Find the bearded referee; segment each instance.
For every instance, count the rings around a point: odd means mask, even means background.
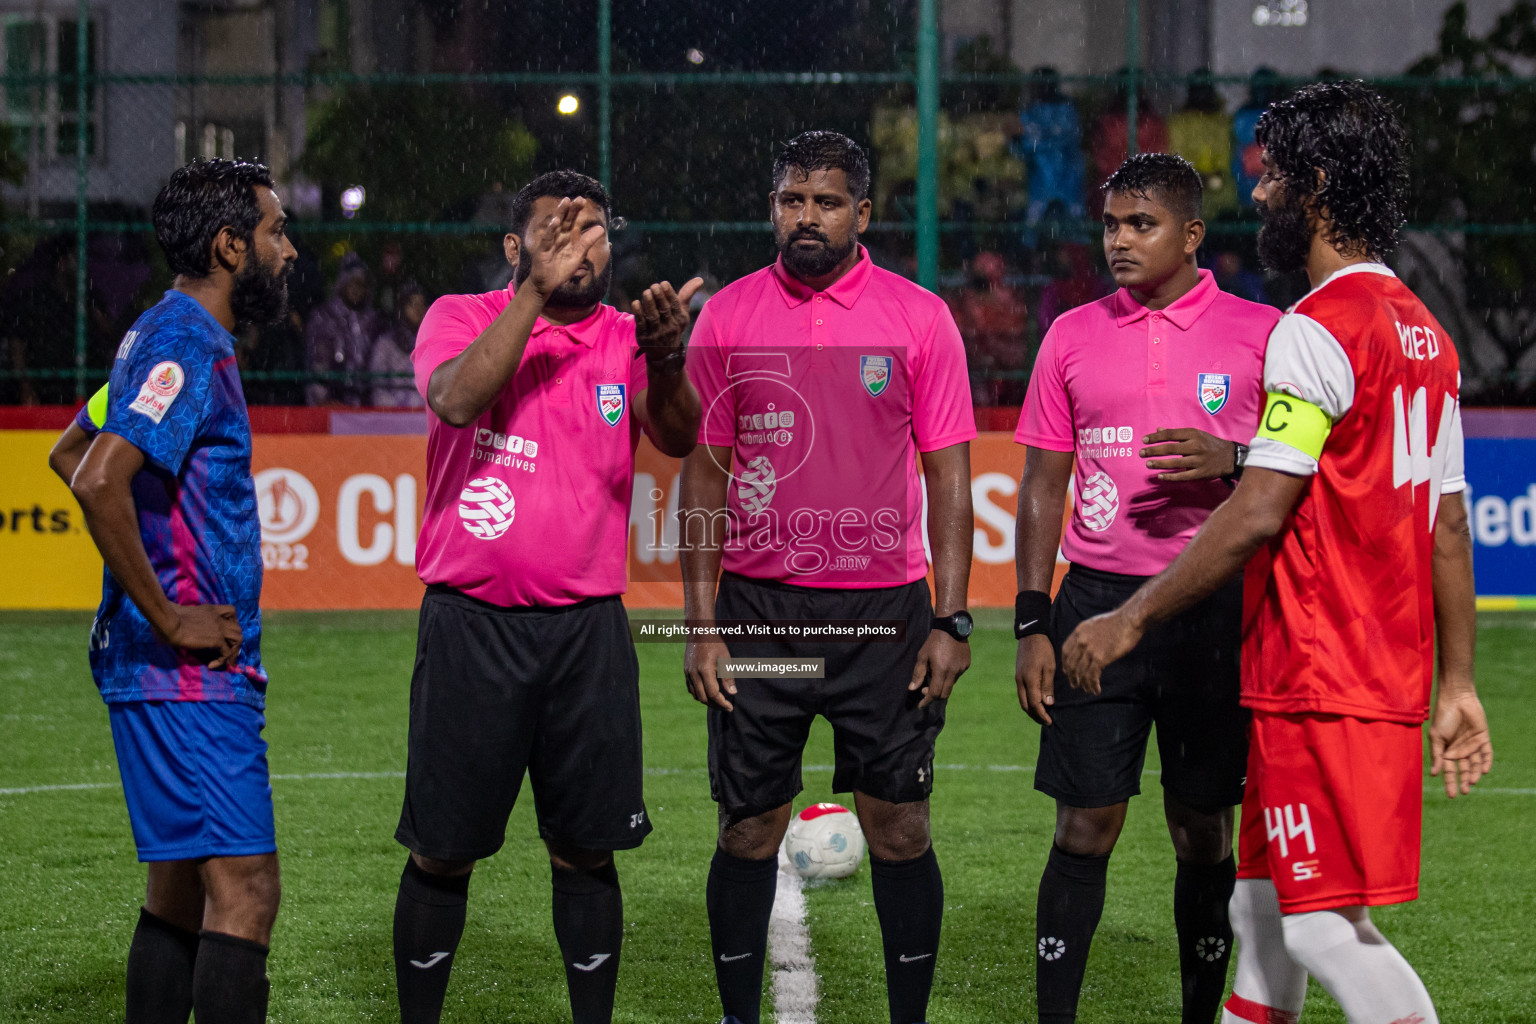
[[[944,908],[942,880],[928,831],[934,752],[949,692],[969,664],[970,615],[965,611],[972,539],[969,442],[976,434],[962,342],[947,307],[938,297],[875,265],[857,240],[870,219],[869,166],[859,145],[835,132],[811,131],[790,140],[774,162],[769,208],[780,259],[715,294],[705,306],[691,342],[690,369],[708,410],[697,449],[682,471],[682,556],[687,619],[700,626],[720,620],[881,620],[903,625],[900,643],[700,640],[686,647],[686,678],[692,695],[707,706],[712,794],[719,805],[719,831],[706,894],[717,983],[727,1021],[758,1024],[769,918],[776,890],[777,852],[801,786],[801,756],[813,718],[820,713],[833,726],[836,754],[833,790],[852,793],[869,846],[875,906],[883,939],[890,1018],[896,1024],[925,1021]],[[738,678],[717,672],[718,660],[731,656],[823,658],[824,678]],[[922,525],[925,487],[936,594],[930,597]]]
[[[411,852],[401,878],[394,920],[395,963],[402,1024],[437,1022],[464,925],[471,870],[499,849],[526,771],[533,788],[539,831],[548,849],[552,876],[554,929],[563,957],[574,1024],[606,1024],[611,1018],[622,943],[622,899],[612,851],[638,847],[651,829],[643,799],[637,662],[622,601],[635,448],[642,429],[666,455],[686,456],[697,443],[699,396],[684,374],[682,338],[697,278],[676,293],[668,283],[651,286],[626,314],[602,302],[610,282],[609,195],[599,182],[574,171],[554,171],[533,180],[515,195],[504,254],[517,271],[505,291],[441,297],[428,311],[412,355],[418,387],[430,406],[427,490],[416,564],[426,586],[411,690],[406,793],[396,836]]]
[[[280,891],[272,801],[262,729],[268,678],[261,661],[260,530],[251,464],[251,434],[231,334],[237,322],[270,323],[286,308],[286,278],[297,253],[285,235],[286,219],[266,167],[245,161],[207,160],[175,170],[152,206],[156,237],[177,277],[163,299],[140,317],[118,347],[109,387],[98,392],[50,453],[50,465],[70,484],[106,566],[102,598],[89,641],[92,673],[106,703],[138,857],[148,863],[147,892],[127,958],[127,1020],[132,1024],[184,1023],[194,1010],[198,1021],[245,1024],[265,1021],[269,988],[265,967]]]
[[[1444,771],[1447,797],[1465,794],[1492,765],[1489,727],[1472,679],[1476,625],[1456,347],[1426,307],[1381,261],[1398,242],[1408,194],[1407,139],[1391,106],[1361,81],[1311,85],[1266,110],[1255,129],[1265,171],[1252,193],[1263,222],[1257,248],[1266,267],[1282,273],[1304,269],[1313,289],[1277,323],[1264,356],[1266,407],[1241,484],[1171,565],[1114,609],[1081,623],[1063,647],[1064,664],[1075,685],[1091,688],[1152,629],[1198,603],[1246,565],[1242,698],[1253,713],[1237,887],[1230,906],[1240,957],[1223,1024],[1293,1024],[1300,1019],[1310,974],[1335,998],[1351,1024],[1435,1024],[1438,1016],[1423,981],[1372,921],[1369,908],[1417,898],[1422,817],[1423,724],[1428,719],[1433,775]],[[1438,658],[1439,687],[1430,710]]]

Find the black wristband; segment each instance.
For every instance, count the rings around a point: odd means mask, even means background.
[[[1015,607],[1014,634],[1017,640],[1028,636],[1047,633],[1051,603],[1050,594],[1040,591],[1028,590],[1019,592],[1016,597]]]

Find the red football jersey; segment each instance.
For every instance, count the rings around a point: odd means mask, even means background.
[[[1434,624],[1432,576],[1433,532],[1440,496],[1465,489],[1459,402],[1459,361],[1451,339],[1415,295],[1383,265],[1361,263],[1335,274],[1297,304],[1274,328],[1266,355],[1265,391],[1301,399],[1321,409],[1333,424],[1318,458],[1274,438],[1275,431],[1261,428],[1247,465],[1315,475],[1283,529],[1247,566],[1242,685],[1244,705],[1268,711],[1333,713],[1375,720],[1421,723],[1427,716],[1433,674]],[[1271,404],[1265,423],[1283,426],[1284,406]]]

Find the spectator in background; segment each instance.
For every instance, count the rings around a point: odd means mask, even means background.
[[[402,297],[401,289],[404,284],[411,280],[405,272],[403,248],[399,241],[391,239],[384,243],[379,260],[379,277],[377,295],[377,308],[384,317],[394,317],[398,311],[398,305]]]
[[[372,306],[372,284],[367,266],[356,253],[350,252],[343,258],[332,297],[313,311],[305,332],[308,368],[314,374],[336,373],[359,374],[367,369],[374,341],[380,332],[380,318]],[[356,406],[364,404],[369,390],[366,381],[354,376],[313,380],[306,388],[308,405],[335,403]]]
[[[1095,301],[1113,290],[1094,266],[1088,247],[1082,243],[1066,242],[1059,246],[1055,254],[1055,266],[1049,271],[1054,278],[1042,288],[1037,316],[1040,333],[1043,336],[1057,316],[1069,309]]]
[[[400,283],[396,293],[396,312],[375,341],[370,358],[369,369],[374,375],[395,374],[397,379],[389,380],[374,376],[371,403],[374,407],[392,408],[424,408],[424,400],[415,386],[411,354],[415,346],[418,329],[427,311],[428,303],[422,288],[413,280],[407,279]]]
[[[1263,303],[1268,301],[1263,275],[1247,267],[1242,253],[1234,250],[1225,250],[1216,254],[1213,271],[1218,286],[1221,290],[1251,301]]]
[[[73,404],[75,396],[75,379],[68,374],[40,376],[37,371],[71,371],[75,364],[77,262],[73,235],[62,234],[41,241],[0,289],[0,356],[17,376],[4,383],[0,397],[9,404]],[[100,351],[108,326],[97,297],[93,292],[87,318],[87,351]]]
[[[1255,139],[1255,131],[1259,117],[1282,93],[1277,73],[1269,67],[1260,67],[1251,75],[1248,101],[1233,115],[1232,175],[1235,182],[1236,197],[1242,209],[1253,210],[1252,193],[1264,171],[1262,163],[1262,151]]]
[[[1238,211],[1238,198],[1231,171],[1233,144],[1233,119],[1228,115],[1208,69],[1202,69],[1191,76],[1184,106],[1168,120],[1168,142],[1170,151],[1186,158],[1201,176],[1204,187],[1204,216],[1208,221]]]
[[[1097,120],[1093,148],[1097,180],[1102,181],[1115,172],[1129,155],[1127,106],[1129,98],[1128,86],[1124,84],[1129,73],[1128,69],[1122,68],[1118,74],[1122,76],[1108,108]],[[1165,122],[1152,110],[1144,86],[1138,91],[1137,140],[1136,147],[1138,152],[1166,152],[1168,148],[1168,134]]]
[[[1061,93],[1059,71],[1044,65],[1034,70],[1033,100],[1019,113],[1020,133],[1015,143],[1015,152],[1025,162],[1029,194],[1026,221],[1034,226],[1048,216],[1083,219],[1087,216],[1084,194],[1084,166],[1081,129],[1075,104]]]
[[[1007,266],[1002,256],[994,252],[981,252],[968,264],[966,288],[947,300],[965,344],[971,381],[973,403],[980,406],[1021,405],[1027,388],[1027,380],[1023,375],[1027,362],[1027,307],[1023,299],[1006,281]]]

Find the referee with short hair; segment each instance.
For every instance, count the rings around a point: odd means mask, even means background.
[[[1057,800],[1055,837],[1039,889],[1036,917],[1037,997],[1040,1024],[1073,1022],[1090,944],[1104,905],[1108,861],[1141,778],[1149,732],[1156,724],[1166,820],[1178,860],[1174,897],[1185,1024],[1211,1024],[1223,993],[1232,937],[1226,910],[1236,876],[1232,852],[1233,807],[1244,797],[1247,713],[1239,705],[1241,578],[1147,635],[1132,655],[1104,672],[1101,692],[1072,691],[1058,669],[1058,648],[1079,621],[1114,608],[1177,555],[1209,514],[1227,497],[1261,410],[1264,344],[1280,312],[1221,292],[1195,259],[1204,236],[1199,175],[1182,157],[1143,153],[1127,160],[1103,185],[1104,254],[1120,291],[1059,316],[1041,344],[1015,440],[1028,446],[1017,511],[1017,681],[1021,705],[1043,726],[1034,787]],[[1076,466],[1075,508],[1061,550],[1071,565],[1053,604],[1050,596],[1067,486]]]
[[[714,968],[727,1021],[757,1024],[779,845],[801,786],[800,759],[813,718],[819,713],[833,725],[836,754],[834,791],[852,791],[870,851],[874,898],[884,945],[891,1021],[912,1024],[925,1020],[942,918],[944,888],[928,833],[934,750],[949,692],[969,663],[966,597],[972,542],[969,442],[976,434],[962,341],[947,307],[938,297],[875,265],[857,241],[870,216],[868,161],[857,143],[834,132],[812,131],[792,139],[774,162],[770,214],[780,255],[776,263],[720,290],[704,307],[692,339],[689,368],[707,410],[697,450],[683,462],[681,512],[686,616],[693,625],[721,620],[898,620],[905,624],[903,642],[690,641],[685,656],[688,688],[708,708],[709,765],[720,825],[707,891]],[[822,657],[825,679],[730,678],[717,675],[717,658]],[[923,537],[924,487],[937,597],[930,600]]]
[[[622,601],[635,446],[642,428],[663,453],[680,457],[694,449],[700,417],[699,397],[683,372],[682,336],[697,278],[677,293],[666,282],[648,287],[629,315],[602,303],[611,277],[608,193],[597,180],[561,170],[538,177],[516,195],[504,253],[516,270],[511,288],[486,294],[445,296],[429,309],[412,355],[418,387],[429,405],[428,480],[416,565],[426,587],[411,692],[406,788],[397,839],[412,851],[400,883],[394,922],[395,969],[403,1024],[438,1022],[465,919],[469,878],[475,862],[498,851],[526,770],[533,787],[540,832],[552,863],[554,930],[563,955],[574,1024],[605,1024],[611,1020],[622,938],[622,901],[612,851],[639,846],[651,827],[643,804],[638,669]]]

